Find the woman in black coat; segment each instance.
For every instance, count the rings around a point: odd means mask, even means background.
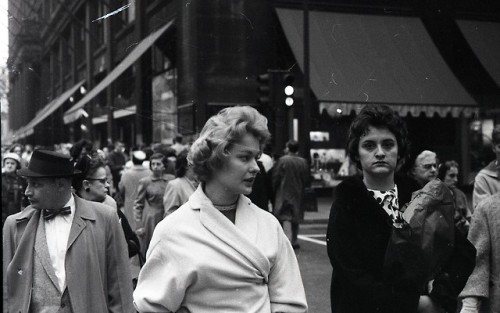
[[[443,272],[425,286],[419,282],[419,263],[415,262],[421,253],[418,249],[409,252],[416,257],[399,267],[390,268],[384,265],[385,254],[393,225],[404,223],[400,210],[410,199],[412,190],[405,181],[395,178],[396,169],[401,166],[407,151],[407,131],[404,123],[389,107],[381,105],[376,106],[370,105],[363,108],[350,127],[348,142],[348,153],[362,171],[363,176],[348,178],[337,186],[335,200],[331,209],[327,233],[327,243],[328,253],[333,269],[331,288],[331,299],[332,311],[337,313],[350,312],[395,312],[444,312],[451,311],[456,303],[449,304],[450,299],[455,299],[470,274],[460,268],[460,251],[455,251],[453,256],[458,260],[459,266],[445,264]],[[457,240],[458,243],[471,244],[462,238]]]

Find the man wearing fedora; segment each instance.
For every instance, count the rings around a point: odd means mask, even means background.
[[[31,204],[21,212],[8,217],[3,228],[3,264],[4,312],[71,312],[75,313],[98,312],[135,312],[132,301],[132,282],[128,262],[127,246],[119,222],[117,214],[111,207],[95,202],[86,201],[72,194],[71,189],[71,178],[81,172],[75,169],[67,156],[51,151],[35,150],[28,167],[18,171],[18,174],[27,178],[28,184],[25,193]]]

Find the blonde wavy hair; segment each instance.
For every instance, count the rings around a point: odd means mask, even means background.
[[[189,163],[193,168],[194,173],[201,182],[205,182],[209,180],[214,170],[220,169],[229,155],[228,152],[231,148],[233,144],[237,144],[246,134],[250,134],[254,136],[259,140],[260,152],[271,136],[267,126],[267,119],[255,109],[249,106],[235,106],[222,109],[218,114],[213,116],[207,121],[202,130],[198,139],[192,145],[187,157]]]

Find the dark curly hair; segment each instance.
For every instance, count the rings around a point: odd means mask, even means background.
[[[385,105],[380,105],[373,104],[369,105],[366,105],[354,119],[350,126],[347,142],[347,152],[351,160],[355,162],[358,168],[362,168],[359,159],[359,142],[361,137],[367,134],[370,127],[385,129],[389,130],[396,138],[398,146],[398,154],[399,158],[398,167],[402,166],[406,160],[409,146],[407,126],[404,122],[392,109]]]

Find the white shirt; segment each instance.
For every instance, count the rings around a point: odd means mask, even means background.
[[[50,220],[45,220],[45,228],[47,244],[49,253],[53,268],[59,284],[60,291],[63,292],[66,286],[65,259],[70,231],[75,212],[75,202],[74,197],[72,194],[70,199],[64,206],[70,206],[71,210],[71,214],[67,215],[58,215]]]

